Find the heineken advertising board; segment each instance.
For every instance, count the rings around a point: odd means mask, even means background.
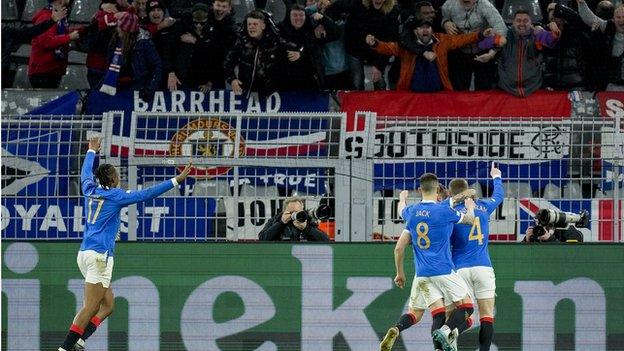
[[[212,350],[267,351],[375,350],[388,327],[394,324],[406,308],[410,290],[394,287],[393,245],[377,243],[333,244],[329,245],[265,243],[121,243],[117,246],[112,286],[116,297],[115,311],[87,342],[87,350],[177,350],[208,351]],[[503,244],[490,247],[497,280],[494,350],[624,350],[624,245],[537,245]],[[61,343],[75,313],[82,303],[83,281],[76,264],[77,242],[5,242],[2,247],[2,350],[55,350]],[[430,315],[426,313],[421,323],[402,333],[394,350],[430,350]],[[460,350],[476,350],[478,342],[478,315],[474,315],[475,327],[460,337]],[[406,254],[406,275],[413,276],[412,253]]]

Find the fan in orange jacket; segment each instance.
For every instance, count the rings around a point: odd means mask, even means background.
[[[421,20],[407,21],[406,26],[413,30],[417,46],[422,52],[410,51],[396,42],[386,42],[378,41],[373,35],[368,35],[365,40],[376,52],[386,55],[399,57],[401,64],[399,80],[397,86],[397,90],[404,90],[424,92],[430,92],[444,90],[453,90],[448,73],[448,52],[472,43],[478,43],[481,50],[504,45],[505,38],[497,35],[489,28],[479,33],[452,35],[437,33],[433,34],[431,21]]]

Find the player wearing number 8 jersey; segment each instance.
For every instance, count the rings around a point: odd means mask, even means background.
[[[411,291],[408,313],[402,315],[396,325],[389,329],[380,346],[382,351],[390,350],[400,332],[421,320],[425,309],[429,308],[434,316],[432,331],[435,339],[439,339],[445,351],[454,350],[451,345],[453,337],[458,333],[457,328],[463,325],[472,312],[472,303],[465,282],[455,273],[450,251],[450,237],[454,223],[472,223],[474,216],[471,207],[470,199],[466,200],[467,213],[463,214],[450,208],[447,204],[437,203],[438,178],[433,174],[427,173],[420,177],[420,186],[418,190],[423,197],[420,203],[407,206],[407,190],[400,193],[399,209],[402,217],[406,222],[406,227],[395,247],[395,264],[397,272],[395,282],[401,289],[405,283],[405,276],[403,267],[404,249],[411,243],[413,248],[416,271]],[[444,314],[444,301],[456,303],[457,308],[445,323]]]
[[[458,273],[466,282],[477,300],[480,319],[479,344],[479,351],[488,351],[492,342],[493,330],[493,316],[495,296],[495,277],[488,251],[489,233],[489,220],[490,216],[502,202],[504,198],[504,189],[502,184],[501,171],[492,163],[490,174],[494,183],[494,190],[491,198],[476,200],[475,219],[472,226],[454,225],[451,241],[453,261]],[[456,196],[469,190],[467,181],[463,179],[453,179],[449,185],[451,196]],[[464,203],[457,203],[453,208],[460,211],[465,211]]]
[[[86,339],[93,333],[102,321],[112,313],[114,302],[114,298],[110,284],[112,275],[115,240],[120,228],[120,212],[122,208],[128,205],[152,199],[162,194],[185,180],[191,168],[190,162],[180,175],[176,177],[144,190],[134,192],[126,191],[117,188],[120,180],[118,173],[114,166],[107,164],[100,165],[95,173],[100,185],[95,182],[93,171],[93,165],[101,142],[100,138],[92,138],[89,143],[89,147],[81,172],[81,180],[82,190],[85,197],[86,215],[86,223],[83,240],[77,259],[79,268],[85,279],[85,292],[83,306],[74,319],[60,351],[81,350]]]

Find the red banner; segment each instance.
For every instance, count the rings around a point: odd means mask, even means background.
[[[624,92],[600,92],[597,94],[600,107],[600,112],[602,117],[608,117],[613,118],[619,115],[619,116],[624,117]]]
[[[416,93],[389,91],[379,91],[377,92],[340,92],[341,110],[351,116],[356,111],[373,111],[382,116],[389,116],[476,117],[481,118],[488,117],[571,117],[571,105],[566,92],[553,92],[539,91],[526,98],[518,98],[501,91]]]

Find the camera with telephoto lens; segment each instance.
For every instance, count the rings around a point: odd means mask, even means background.
[[[291,219],[298,222],[303,223],[301,222],[309,221],[313,224],[317,224],[321,221],[329,218],[331,213],[331,208],[327,205],[321,205],[316,208],[291,213]]]
[[[541,209],[536,213],[535,220],[536,224],[533,228],[533,234],[530,239],[531,242],[539,241],[539,237],[545,234],[547,226],[555,228],[564,229],[568,228],[569,223],[577,227],[586,227],[589,223],[589,211],[583,210],[577,214],[575,213],[558,211],[551,209]]]

